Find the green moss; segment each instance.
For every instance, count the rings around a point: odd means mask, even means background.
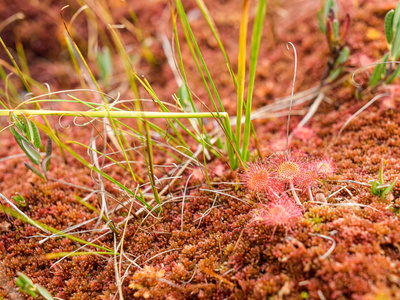
[[[309,299],[310,296],[309,296],[308,292],[303,291],[302,293],[301,291],[301,298],[304,299]]]

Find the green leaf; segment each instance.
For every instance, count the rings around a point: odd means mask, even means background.
[[[29,143],[23,140],[21,140],[21,143],[24,151],[32,162],[37,165],[40,165],[42,158],[39,152]]]
[[[22,273],[18,272],[18,277],[16,281],[16,285],[18,286],[20,291],[23,293],[28,294],[34,298],[37,298],[36,289],[35,285],[33,283],[29,277]]]
[[[34,285],[30,278],[24,274],[20,272],[18,272],[18,276],[20,276],[17,278],[21,280],[19,281],[24,283],[24,285],[27,284],[33,287]]]
[[[386,84],[390,84],[391,82],[397,78],[400,72],[400,63],[398,66],[388,79],[386,80]]]
[[[336,79],[341,73],[343,71],[344,67],[340,67],[336,69],[335,69],[330,72],[329,79],[332,81]]]
[[[379,184],[384,184],[383,171],[383,160],[382,160],[379,170]]]
[[[385,22],[385,33],[388,44],[390,45],[393,39],[393,24],[394,10],[392,9],[386,14],[384,24]]]
[[[333,27],[334,39],[337,40],[338,40],[339,36],[339,22],[336,18],[333,22]]]
[[[29,141],[17,131],[14,127],[10,127],[10,131],[14,136],[15,139],[20,146],[20,144],[21,140],[25,140],[28,144],[29,142]]]
[[[371,194],[378,196],[380,195],[380,193],[378,189],[377,188],[378,184],[379,186],[379,182],[375,181],[374,180],[371,184]]]
[[[36,287],[38,291],[41,295],[43,297],[47,300],[54,300],[54,298],[52,296],[46,289],[39,285],[36,285]]]
[[[42,144],[41,145],[41,140],[38,128],[37,127],[34,122],[30,121],[32,131],[33,143],[36,148],[41,148]]]
[[[185,84],[181,84],[181,85],[178,90],[178,98],[181,105],[185,111],[190,112],[196,112],[196,110],[194,106],[193,108],[189,100],[189,93],[187,88]]]
[[[24,123],[24,128],[25,128],[24,132],[23,132],[28,140],[32,143],[33,143],[32,137],[32,133],[31,124],[28,119],[24,114],[21,114],[23,118],[23,119],[20,120]]]
[[[335,4],[334,0],[326,0],[324,7],[324,18],[327,19],[329,14],[329,12],[332,8],[334,11],[336,17],[337,9],[336,7],[335,9]]]
[[[323,32],[325,35],[326,31],[326,26],[323,21],[322,18],[322,12],[320,11],[319,10],[317,14],[319,27],[322,33]]]
[[[377,85],[380,81],[385,72],[386,68],[386,66],[385,62],[387,62],[388,58],[388,53],[387,53],[383,56],[382,63],[377,65],[374,70],[373,73],[370,78],[369,85],[369,86],[373,87]]]
[[[393,189],[397,182],[397,178],[395,181],[391,183],[391,185],[382,191],[381,194],[382,199],[386,198],[387,194],[389,194]]]
[[[50,164],[51,160],[52,148],[52,141],[50,137],[48,135],[47,138],[46,153],[45,157],[46,161],[46,166],[45,164],[46,170],[47,171],[49,171]]]
[[[17,115],[13,114],[12,115],[11,119],[13,123],[17,128],[20,132],[24,134],[26,130],[25,125],[25,123],[21,121],[21,120]]]
[[[395,32],[395,36],[393,40],[393,42],[391,48],[391,55],[393,60],[397,60],[399,56],[400,52],[400,30],[396,30],[398,31],[393,31]]]
[[[221,138],[219,136],[216,143],[217,148],[222,150],[223,148],[223,143]]]
[[[394,12],[394,14],[392,26],[393,32],[397,32],[399,28],[397,27],[399,27],[400,13],[400,2],[399,2]]]
[[[309,299],[310,298],[309,293],[305,292],[307,291],[302,291],[301,294],[301,298],[304,299]]]
[[[341,64],[345,63],[348,59],[349,57],[350,51],[348,47],[344,47],[341,51],[338,57],[335,62],[335,67],[340,65]]]
[[[42,173],[33,166],[26,162],[24,162],[24,165],[31,171],[35,174],[40,177],[44,180],[46,180],[46,179]]]
[[[103,51],[99,51],[97,57],[97,63],[99,67],[101,80],[106,81],[111,77],[112,73],[112,58],[110,50],[108,47],[106,47],[101,50]]]
[[[40,159],[38,162],[37,159],[34,157],[36,156],[31,156],[31,151],[27,151],[27,150],[22,143],[23,142],[29,145],[29,141],[24,137],[17,131],[12,127],[10,127],[10,132],[13,134],[16,141],[19,146],[24,152],[29,159],[33,162],[38,165],[40,164]]]
[[[19,194],[17,194],[17,195],[13,197],[13,199],[19,206],[26,207],[26,202],[23,196]]]

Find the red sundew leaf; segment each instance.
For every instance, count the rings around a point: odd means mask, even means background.
[[[326,177],[332,175],[336,171],[336,167],[332,158],[325,158],[324,160],[318,161],[314,163],[317,170],[321,177]]]
[[[306,164],[305,164],[300,175],[295,179],[296,186],[300,187],[303,191],[303,192],[312,187],[318,184],[319,180],[322,177],[317,168],[315,164],[316,163],[308,163]]]
[[[287,196],[283,196],[270,202],[269,204],[263,205],[261,209],[255,209],[254,216],[250,221],[268,226],[291,226],[295,221],[303,216],[303,212],[301,208],[295,204],[294,200]]]
[[[302,152],[298,151],[291,151],[293,152],[286,151],[276,152],[274,157],[270,160],[274,167],[274,172],[277,178],[282,181],[286,182],[290,182],[294,181],[296,177],[300,175],[302,169],[305,162],[305,158]]]
[[[340,37],[340,41],[343,42],[346,35],[348,31],[350,24],[350,16],[347,12],[345,19],[342,24],[341,27]]]
[[[274,178],[270,167],[265,164],[261,162],[252,163],[248,164],[248,169],[242,177],[245,182],[247,187],[252,191],[259,192],[263,192],[275,194],[277,195],[283,192],[284,186]]]

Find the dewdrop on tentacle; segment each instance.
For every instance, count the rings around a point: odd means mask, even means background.
[[[242,175],[242,179],[245,181],[246,185],[251,191],[258,192],[264,192],[268,194],[272,194],[276,195],[280,194],[283,190],[283,185],[277,179],[273,177],[273,174],[271,170],[268,166],[261,162],[254,163],[249,163],[246,172]]]
[[[334,163],[332,158],[326,158],[324,159],[316,162],[315,165],[316,168],[320,175],[324,177],[327,177],[331,175],[336,171],[336,167]]]
[[[300,187],[303,191],[308,193],[311,201],[313,201],[313,197],[312,193],[311,188],[317,185],[321,177],[321,174],[319,173],[315,163],[304,163],[301,174],[295,179],[295,182],[296,186]]]
[[[277,178],[278,179],[284,182],[289,183],[290,187],[297,204],[302,205],[300,200],[297,195],[294,187],[294,183],[301,174],[304,167],[305,161],[304,155],[298,151],[289,152],[291,151],[282,151],[275,153],[275,157],[271,158],[271,162],[274,167],[274,172]]]
[[[276,152],[275,156],[271,160],[271,162],[274,166],[274,171],[278,179],[285,182],[289,182],[293,181],[300,175],[305,162],[304,158],[300,152],[294,151],[293,152],[287,151]]]
[[[271,238],[272,239],[276,230],[277,226],[291,227],[295,220],[302,217],[302,210],[299,206],[294,203],[292,199],[285,195],[285,196],[279,198],[274,200],[268,204],[261,204],[262,208],[256,211],[255,215],[251,220],[251,222],[256,223],[267,226],[274,226],[273,232]]]

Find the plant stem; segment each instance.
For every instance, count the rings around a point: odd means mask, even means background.
[[[292,192],[293,196],[295,199],[298,205],[300,205],[302,208],[303,206],[296,192],[295,191],[294,185],[293,182],[294,181],[290,181],[290,188]]]
[[[161,118],[165,119],[170,118],[217,118],[219,117],[224,118],[229,117],[228,113],[224,112],[214,113],[207,112],[193,113],[181,113],[159,112],[150,112],[142,111],[138,112],[134,111],[70,111],[44,110],[0,110],[0,116],[7,116],[13,113],[16,115],[23,115],[21,114],[30,115],[53,115],[66,116],[83,117],[102,118],[106,117],[119,118],[141,118],[148,119]]]

